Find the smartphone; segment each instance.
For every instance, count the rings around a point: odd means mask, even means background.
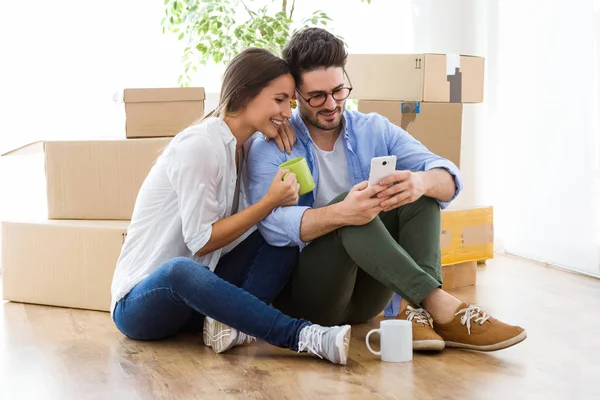
[[[384,156],[372,158],[369,179],[368,183],[370,187],[371,186],[376,185],[382,179],[388,176],[394,172],[396,167],[396,158],[395,154],[390,156]]]

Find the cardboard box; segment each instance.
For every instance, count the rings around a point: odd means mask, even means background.
[[[494,242],[493,213],[493,207],[477,207],[479,208],[461,209],[447,209],[442,212],[441,253],[443,265],[455,264],[466,262],[485,260],[493,258]]]
[[[470,261],[461,263],[446,265],[442,266],[442,272],[443,280],[442,289],[446,290],[451,289],[476,285],[477,261]]]
[[[46,141],[33,143],[12,151],[2,156],[38,152],[44,155],[48,217],[52,219],[128,220],[131,218],[138,191],[160,153],[168,144],[171,138],[127,139],[115,139],[79,141],[74,140],[64,141]]]
[[[110,288],[115,267],[126,233],[128,221],[63,221],[43,220],[28,222],[17,222],[5,221],[1,223],[2,237],[3,298],[9,301],[95,310],[109,311],[111,297]]]
[[[131,138],[158,137],[172,137],[202,117],[204,113],[205,92],[203,87],[183,87],[179,88],[152,88],[124,89],[124,97],[126,121],[126,137]]]
[[[353,86],[351,98],[367,100],[393,100],[462,103],[478,103],[483,101],[484,71],[484,58],[454,54],[349,54],[347,59],[346,70]]]
[[[376,101],[358,100],[358,111],[365,113],[376,112],[386,117],[394,124],[401,127],[408,132],[434,153],[451,161],[460,168],[462,141],[463,104],[390,101]]]

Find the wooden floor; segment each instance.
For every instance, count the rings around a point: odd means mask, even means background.
[[[494,316],[528,328],[528,339],[518,346],[496,353],[481,353],[449,349],[437,354],[416,354],[412,363],[398,364],[383,363],[370,354],[364,346],[365,333],[378,323],[353,327],[350,359],[346,367],[336,366],[309,356],[297,354],[261,343],[234,349],[226,354],[216,355],[202,345],[199,336],[184,336],[164,342],[142,343],[128,340],[115,329],[107,313],[8,303],[0,304],[0,399],[209,399],[245,398],[262,399],[534,399],[600,399],[600,281],[538,265],[512,257],[499,256],[478,271],[478,286],[453,291],[458,297],[485,306]]]

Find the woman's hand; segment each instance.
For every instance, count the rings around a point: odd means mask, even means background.
[[[292,206],[297,204],[299,197],[299,184],[294,173],[289,173],[283,180],[283,176],[290,170],[284,169],[279,169],[265,197],[266,200],[275,208],[283,206]]]
[[[296,136],[288,120],[284,119],[278,131],[279,135],[272,140],[275,140],[281,152],[285,152],[291,155],[291,151],[294,146],[296,142]],[[266,139],[268,141],[271,139],[267,136]]]

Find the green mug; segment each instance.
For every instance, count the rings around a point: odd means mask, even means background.
[[[289,169],[288,173],[284,174],[283,179],[291,172],[292,172],[296,175],[297,181],[300,185],[299,194],[303,195],[312,191],[315,187],[315,183],[308,165],[306,159],[303,157],[297,157],[287,161],[280,165],[279,168],[285,169]]]

